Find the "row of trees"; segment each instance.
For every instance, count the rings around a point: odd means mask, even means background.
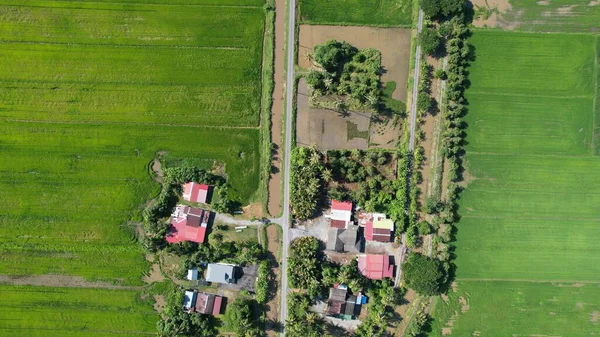
[[[313,217],[317,213],[319,203],[322,198],[325,178],[329,178],[330,175],[323,165],[322,154],[315,145],[308,147],[298,147],[293,149],[291,155],[291,176],[292,180],[291,193],[291,204],[295,218],[302,220]]]
[[[381,69],[381,53],[374,49],[366,49],[360,50],[346,42],[341,42],[329,39],[324,45],[319,45],[314,48],[313,59],[321,68],[310,72],[306,78],[307,84],[311,87],[313,96],[334,95],[345,96],[359,105],[374,109],[378,106],[382,98],[382,92],[380,83]]]

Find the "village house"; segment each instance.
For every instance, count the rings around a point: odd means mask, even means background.
[[[366,241],[388,242],[392,242],[394,228],[394,224],[393,220],[387,218],[385,214],[379,213],[360,212],[358,215],[358,220],[359,226],[364,227],[364,234]]]
[[[215,263],[211,264],[208,264],[206,274],[206,281],[212,283],[231,284],[235,284],[238,278],[238,274],[237,269],[240,267],[230,264]]]
[[[200,292],[192,291],[185,291],[184,296],[183,309],[190,313],[195,313],[213,315],[219,315],[222,310],[222,306],[223,298],[217,295]]]
[[[358,253],[363,250],[363,240],[360,239],[358,232],[359,228],[355,225],[350,225],[345,229],[333,228],[329,228],[328,233],[328,237],[326,247],[327,250],[339,252]]]
[[[353,206],[352,202],[332,200],[331,207],[331,213],[324,216],[330,219],[330,228],[346,229],[351,223],[352,211]]]
[[[330,288],[329,297],[327,301],[327,308],[326,315],[348,320],[353,319],[360,314],[362,304],[367,300],[361,293],[359,296],[355,296],[349,292],[347,286],[343,285],[338,285]]]
[[[184,205],[177,205],[170,219],[170,227],[166,236],[166,241],[170,243],[176,243],[184,241],[187,241],[199,243],[204,243],[209,221],[211,216],[211,212],[207,210],[192,207]]]
[[[205,184],[201,184],[194,182],[189,182],[183,185],[183,199],[190,202],[203,203],[207,203],[210,201],[208,200],[209,196],[210,186]]]
[[[188,270],[186,278],[191,281],[195,281],[198,280],[199,272],[198,268],[196,267],[193,268]]]
[[[384,278],[392,278],[394,275],[394,266],[391,260],[389,255],[369,254],[365,254],[358,256],[358,267],[361,274],[370,279],[376,280],[380,280]]]

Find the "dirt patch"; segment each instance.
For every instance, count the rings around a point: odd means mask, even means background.
[[[591,313],[590,322],[595,323],[597,323],[600,318],[600,312],[596,311],[595,311]]]
[[[577,302],[576,306],[579,308],[583,308],[583,303],[581,302]]]
[[[340,149],[357,149],[366,150],[368,147],[368,139],[355,137],[348,132],[355,129],[355,133],[366,132],[368,134],[371,115],[367,113],[361,113],[349,112],[342,114],[334,110],[330,110],[313,108],[309,106],[309,90],[305,80],[301,79],[298,84],[297,114],[296,123],[296,136],[298,145],[309,146],[315,143],[321,150]]]
[[[401,135],[401,121],[394,123],[394,119],[386,116],[381,117],[379,116],[374,116],[371,120],[369,136],[369,147],[377,147],[389,149],[390,148],[394,148]]]
[[[263,216],[263,207],[261,203],[260,202],[256,202],[242,208],[243,212],[244,212],[241,217],[241,218],[245,219],[260,218]]]
[[[268,191],[268,211],[271,216],[278,216],[281,210],[281,199],[282,163],[283,139],[282,135],[283,129],[282,124],[283,120],[284,106],[285,66],[284,68],[285,50],[285,34],[286,30],[285,17],[285,0],[276,0],[275,9],[275,29],[274,33],[275,37],[274,48],[274,88],[272,96],[271,119],[271,141],[274,145],[272,149],[271,158],[272,158]]]
[[[162,170],[162,165],[159,159],[154,159],[151,166],[152,169],[155,174],[155,178],[154,179],[158,182],[162,182],[163,175]]]
[[[498,27],[510,30],[517,28],[521,23],[517,21],[513,21],[509,22],[505,19],[508,13],[514,14],[515,18],[519,18],[524,13],[521,11],[512,13],[512,6],[509,0],[473,0],[471,1],[478,16],[473,20],[473,25],[477,27],[489,27],[493,28]]]
[[[536,3],[537,5],[546,6],[550,5],[550,1],[546,0],[540,0],[542,1],[537,1]]]
[[[559,15],[563,15],[567,16],[568,15],[572,15],[572,11],[575,6],[562,6],[557,9],[557,14]]]
[[[0,275],[0,284],[19,285],[44,286],[55,287],[95,288],[116,289],[130,289],[132,290],[141,289],[141,287],[126,286],[100,281],[89,281],[79,276],[59,275],[47,274],[45,275],[19,276],[12,276]]]
[[[445,336],[450,335],[452,332],[453,326],[455,321],[458,317],[458,313],[456,311],[454,314],[448,321],[442,329],[442,335]]]
[[[271,287],[272,293],[265,307],[267,319],[267,332],[268,336],[277,336],[277,326],[276,322],[278,321],[280,313],[279,302],[280,304],[278,288],[279,264],[278,265],[280,240],[278,227],[275,225],[271,225],[266,228],[268,244],[267,245],[270,263],[272,267],[271,272]]]
[[[382,76],[382,82],[385,83],[392,81],[397,82],[397,87],[392,96],[394,98],[406,102],[407,84],[409,73],[409,65],[411,46],[411,33],[410,29],[398,28],[379,28],[348,26],[330,26],[308,25],[300,25],[298,64],[303,68],[310,68],[311,64],[306,55],[312,52],[314,46],[321,44],[331,39],[348,42],[360,49],[369,48],[374,48],[379,50],[382,54],[382,64],[384,68],[384,73]]]
[[[458,290],[458,283],[456,282],[452,282],[451,287],[452,290],[455,294]]]
[[[164,280],[165,278],[162,274],[160,267],[158,263],[154,263],[150,272],[148,275],[143,277],[142,279],[145,283],[150,284],[156,282],[160,282]]]
[[[166,301],[165,296],[161,295],[153,295],[154,300],[155,302],[153,306],[154,310],[160,313],[163,311],[166,305]]]
[[[408,310],[410,308],[416,297],[416,293],[413,289],[408,289],[405,294],[403,303],[395,308],[395,313],[399,315],[401,317],[405,317]]]
[[[461,311],[462,313],[466,313],[469,309],[469,305],[467,299],[461,296],[460,298],[459,296],[459,302],[461,305]]]
[[[600,1],[589,1],[591,2],[587,5],[592,6],[596,6],[600,5]]]

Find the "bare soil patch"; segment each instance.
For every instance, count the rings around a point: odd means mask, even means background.
[[[394,81],[397,83],[397,87],[392,96],[394,98],[406,102],[407,83],[409,72],[409,65],[411,46],[411,33],[409,29],[399,28],[377,28],[367,27],[345,26],[300,25],[298,62],[300,67],[305,68],[310,68],[311,64],[305,55],[312,52],[314,46],[321,44],[329,40],[334,39],[341,41],[345,41],[355,46],[360,49],[369,48],[374,48],[379,50],[382,54],[382,64],[385,70],[382,79],[383,83]]]
[[[366,150],[368,147],[368,140],[364,138],[353,137],[349,130],[355,130],[359,132],[368,132],[371,115],[367,113],[361,113],[349,112],[342,114],[334,110],[330,110],[313,108],[309,106],[309,90],[305,80],[300,78],[298,86],[296,129],[297,145],[309,146],[315,143],[321,150],[342,149],[359,149]]]
[[[469,305],[467,299],[461,296],[460,298],[459,296],[459,301],[461,305],[461,311],[462,313],[466,313],[469,309]]]
[[[595,311],[593,312],[592,313],[590,318],[590,322],[595,323],[597,323],[600,318],[600,312],[596,311]]]
[[[153,295],[153,297],[155,302],[153,306],[154,310],[160,313],[163,311],[166,305],[166,301],[165,296],[161,295]]]
[[[268,211],[270,215],[277,216],[281,210],[281,187],[282,175],[281,171],[282,167],[282,148],[283,144],[282,131],[283,131],[282,124],[284,108],[284,95],[285,71],[284,67],[285,51],[285,34],[286,30],[285,23],[285,0],[276,0],[275,9],[275,39],[274,46],[275,50],[274,55],[274,90],[272,96],[271,119],[271,142],[275,145],[271,155],[272,160],[268,190]]]
[[[279,302],[280,304],[279,295],[279,283],[278,279],[279,275],[279,265],[278,261],[280,242],[279,231],[276,225],[271,225],[266,228],[268,244],[267,245],[271,267],[271,285],[272,293],[265,307],[267,319],[267,332],[268,336],[277,336],[277,324],[275,324],[278,320],[280,313]]]
[[[483,14],[478,17],[474,18],[473,25],[477,27],[490,27],[492,28],[499,27],[507,29],[514,29],[519,25],[515,23],[508,23],[503,16],[513,9],[509,0],[471,0],[472,4],[477,12],[478,7]]]
[[[47,274],[45,275],[17,276],[12,276],[0,275],[0,284],[21,285],[39,286],[60,287],[89,288],[120,289],[141,289],[141,287],[130,286],[126,286],[100,281],[89,281],[82,277],[78,276],[60,275]]]
[[[162,182],[163,173],[162,172],[162,165],[159,159],[154,159],[152,163],[151,167],[154,173],[156,174],[155,179],[158,182]]]

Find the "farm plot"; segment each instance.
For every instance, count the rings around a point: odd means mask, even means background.
[[[600,235],[600,213],[597,206],[600,202],[599,181],[595,174],[600,167],[600,159],[595,156],[594,111],[597,67],[595,63],[596,37],[583,35],[540,35],[491,31],[476,31],[470,41],[475,47],[476,59],[471,66],[469,79],[472,85],[466,93],[469,104],[466,155],[465,190],[462,194],[459,211],[461,218],[458,228],[456,246],[456,278],[459,291],[446,303],[439,302],[435,313],[434,336],[445,334],[487,336],[514,335],[583,336],[597,330],[598,309],[584,304],[599,296],[600,251],[596,243]]]
[[[437,319],[433,325],[433,333],[429,336],[479,336],[483,337],[500,336],[554,336],[571,337],[592,336],[597,334],[599,328],[600,312],[600,292],[596,284],[569,283],[498,282],[463,282],[458,287],[457,292],[452,292],[446,301],[438,300],[436,307]]]
[[[151,303],[141,300],[138,291],[124,290],[91,289],[13,286],[0,285],[0,292],[2,296],[0,303],[0,336],[45,336],[49,334],[67,337],[84,336],[99,337],[145,335],[153,335],[158,317],[157,313],[153,311]]]
[[[483,8],[487,8],[488,15],[493,18],[484,22],[489,26],[496,27],[512,30],[514,29],[528,31],[557,32],[600,32],[600,2],[593,0],[523,0],[519,1],[497,0],[475,0],[476,5],[479,5]]]
[[[331,0],[327,1],[317,0],[300,0],[300,15],[302,23],[315,24],[344,25],[389,26],[411,26],[412,6],[413,1],[409,0]]]
[[[12,120],[41,120],[104,123],[152,123],[198,125],[257,126],[259,121],[261,65],[264,16],[263,7],[228,7],[87,2],[73,6],[72,2],[37,2],[22,6],[10,6],[11,1],[0,1],[1,72],[0,117]]]

